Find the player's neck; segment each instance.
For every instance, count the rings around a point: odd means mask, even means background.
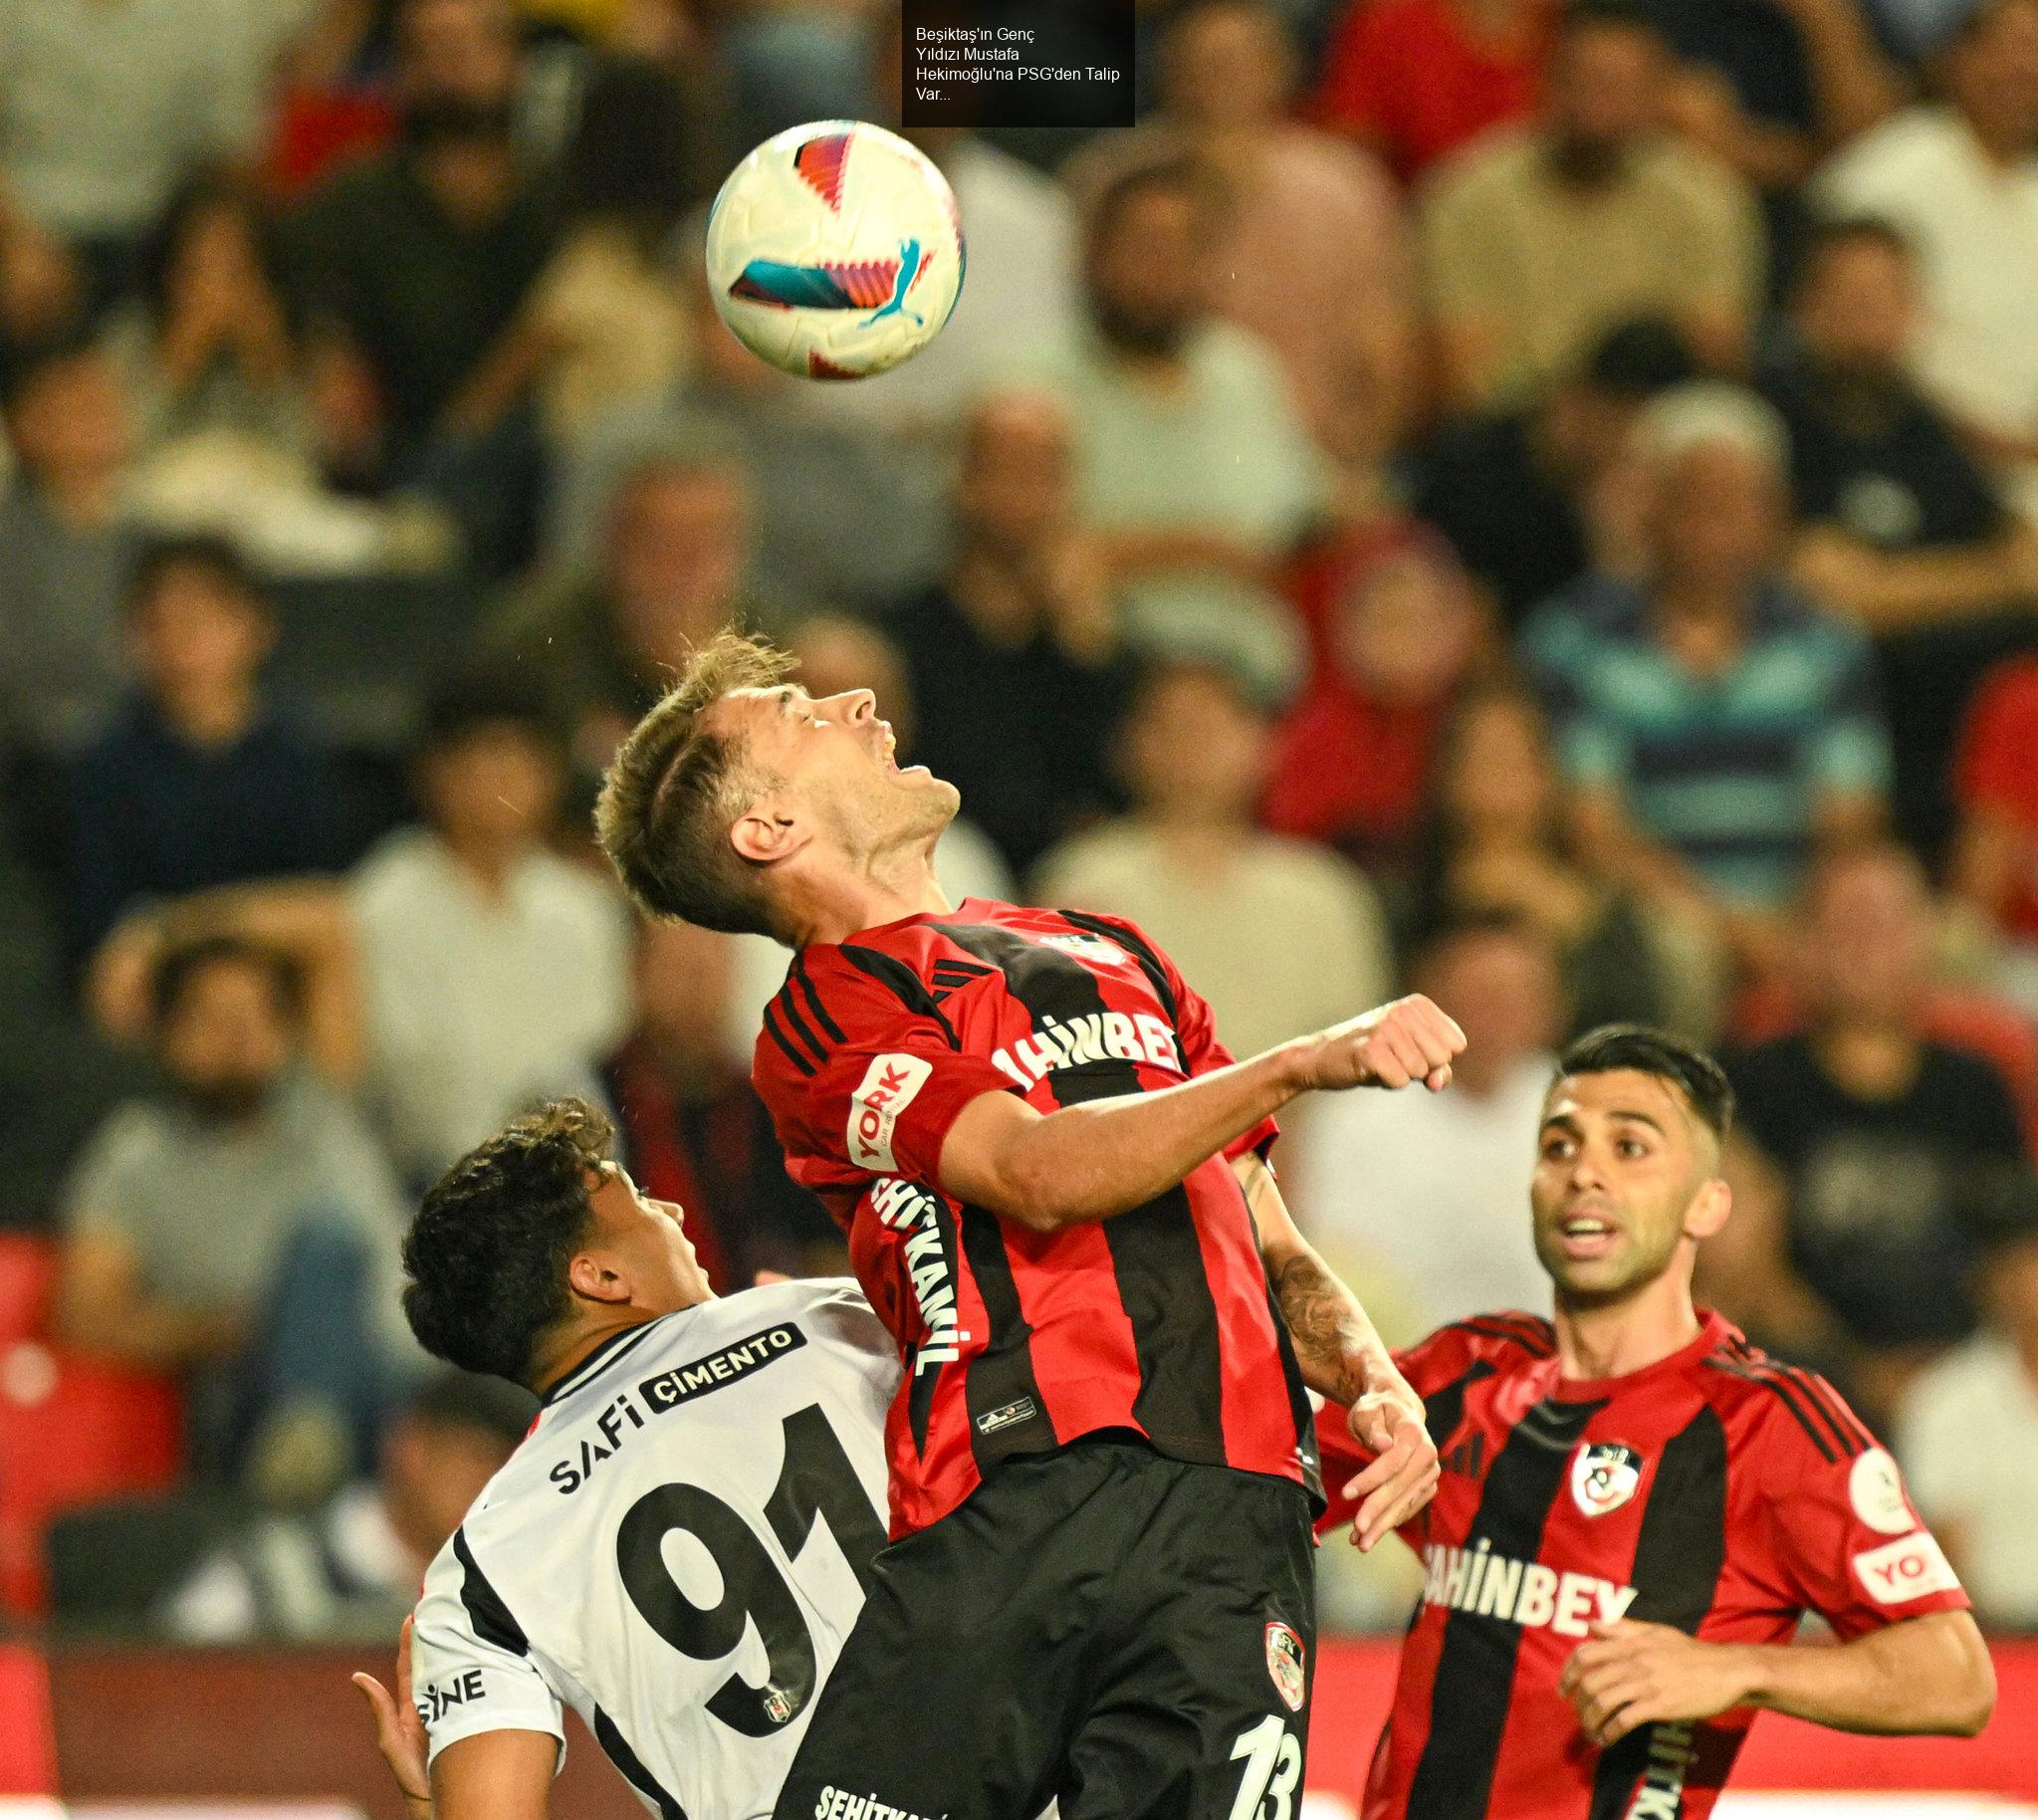
[[[529,1388],[543,1399],[575,1371],[599,1348],[620,1335],[660,1317],[656,1311],[625,1305],[610,1316],[575,1327],[561,1336],[551,1349],[546,1350],[534,1367]]]
[[[1554,1310],[1554,1326],[1561,1372],[1565,1379],[1591,1381],[1622,1377],[1641,1371],[1682,1350],[1698,1338],[1703,1328],[1692,1300],[1689,1282],[1661,1279],[1618,1301],[1586,1305],[1570,1304],[1560,1292]]]
[[[868,866],[814,885],[803,903],[793,905],[794,949],[842,942],[862,932],[915,915],[949,913],[954,907],[935,874],[932,841],[925,845],[875,857]]]

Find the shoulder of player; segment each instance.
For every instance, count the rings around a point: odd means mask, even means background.
[[[1730,1336],[1699,1360],[1694,1375],[1700,1391],[1733,1438],[1765,1449],[1780,1448],[1800,1458],[1807,1450],[1829,1464],[1856,1457],[1879,1445],[1837,1390],[1818,1373],[1774,1359],[1736,1334]]]
[[[1402,1354],[1404,1368],[1431,1379],[1458,1375],[1452,1367],[1488,1366],[1494,1373],[1537,1366],[1556,1357],[1554,1327],[1547,1318],[1517,1309],[1479,1313],[1445,1325]]]

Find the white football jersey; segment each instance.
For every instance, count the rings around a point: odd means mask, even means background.
[[[484,1491],[428,1572],[413,1636],[413,1691],[432,1754],[473,1733],[513,1727],[563,1735],[562,1704],[572,1706],[649,1808],[664,1820],[745,1820],[770,1814],[800,1739],[816,1693],[859,1614],[871,1559],[886,1537],[883,1420],[900,1375],[896,1347],[854,1283],[842,1278],[756,1288],[659,1319],[611,1340],[553,1390],[531,1435]]]

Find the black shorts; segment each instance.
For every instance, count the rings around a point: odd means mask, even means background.
[[[879,1553],[868,1600],[823,1692],[774,1813],[787,1820],[1032,1820],[1054,1799],[1064,1820],[1290,1820],[1299,1807],[1314,1641],[1311,1510],[1301,1484],[1227,1469],[1173,1462],[1135,1438],[1091,1439],[1049,1455],[1008,1460],[957,1511]]]

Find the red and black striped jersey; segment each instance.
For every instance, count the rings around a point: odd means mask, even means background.
[[[1444,1461],[1437,1497],[1403,1532],[1428,1571],[1402,1654],[1395,1702],[1371,1768],[1364,1820],[1701,1820],[1712,1808],[1754,1714],[1742,1707],[1707,1721],[1646,1724],[1603,1751],[1589,1742],[1557,1682],[1592,1621],[1626,1618],[1676,1626],[1708,1642],[1787,1643],[1806,1612],[1819,1613],[1844,1640],[1909,1616],[1967,1607],[1966,1595],[1909,1498],[1894,1461],[1822,1378],[1769,1360],[1715,1313],[1691,1345],[1639,1372],[1595,1382],[1563,1379],[1549,1321],[1508,1312],[1449,1325],[1400,1357]],[[1361,1462],[1335,1408],[1321,1418],[1327,1471],[1341,1482]]]
[[[1136,1430],[1168,1457],[1293,1479],[1317,1490],[1313,1421],[1284,1326],[1276,1314],[1244,1193],[1229,1159],[1272,1143],[1271,1119],[1149,1204],[1106,1221],[1039,1234],[941,1193],[938,1168],[943,1142],[963,1106],[987,1091],[1016,1092],[1040,1110],[1166,1087],[1229,1062],[1206,1004],[1136,927],[1115,919],[968,899],[953,912],[921,914],[800,953],[766,1016],[753,1069],[795,1181],[817,1193],[847,1232],[854,1271],[899,1344],[906,1373],[887,1425],[894,1536],[924,1527],[960,1504],[1004,1458],[1049,1450],[1103,1429]]]

